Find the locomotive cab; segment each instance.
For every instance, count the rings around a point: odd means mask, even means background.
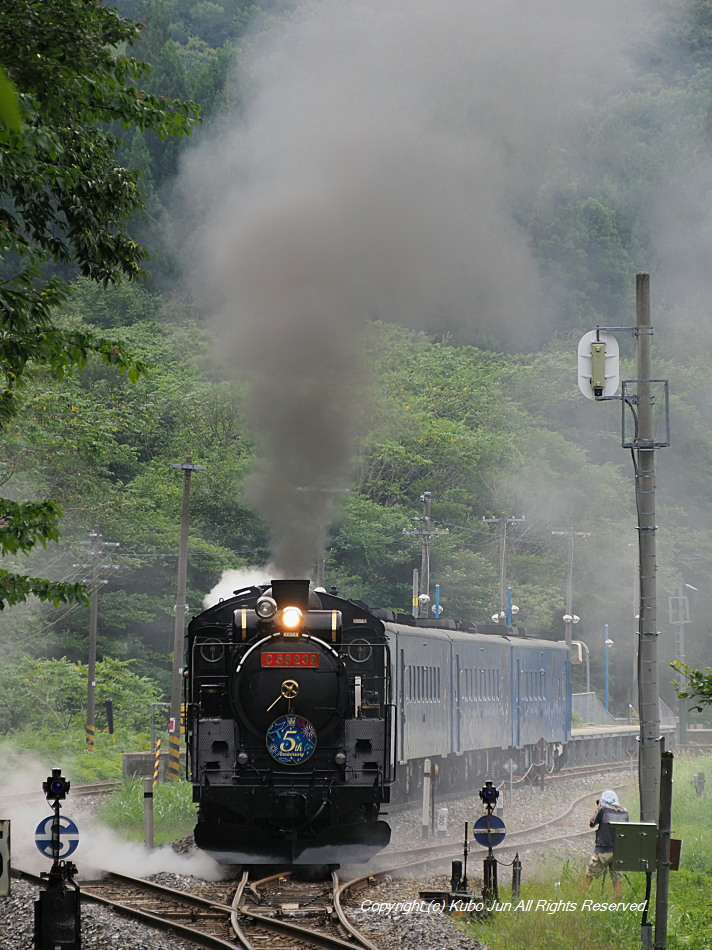
[[[364,861],[387,845],[391,834],[388,825],[377,819],[381,803],[388,801],[393,772],[392,734],[388,645],[381,622],[357,605],[309,590],[307,581],[274,581],[270,589],[253,588],[200,614],[189,626],[191,723],[189,741],[194,798],[200,804],[195,844],[225,863],[287,863],[304,864]]]

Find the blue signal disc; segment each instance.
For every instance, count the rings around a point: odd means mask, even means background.
[[[504,822],[498,816],[489,814],[481,816],[473,825],[473,835],[475,839],[481,846],[490,848],[498,845],[503,841],[506,836],[506,832]]]
[[[269,754],[279,763],[285,765],[297,765],[309,759],[316,749],[317,739],[315,727],[306,719],[296,715],[286,715],[274,720],[268,728],[266,735],[266,743]]]

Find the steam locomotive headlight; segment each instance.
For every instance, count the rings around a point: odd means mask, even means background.
[[[334,761],[337,766],[341,767],[345,766],[346,762],[346,754],[342,751],[338,751],[334,757]]]
[[[255,607],[255,611],[261,619],[269,619],[273,617],[277,611],[278,607],[277,603],[272,597],[266,596],[262,596],[257,601]]]
[[[301,627],[303,619],[302,611],[298,607],[290,606],[284,608],[281,613],[281,626],[285,629],[291,631],[296,631]]]
[[[245,751],[241,751],[237,757],[237,764],[240,766],[244,766],[248,764],[249,760],[249,755]]]

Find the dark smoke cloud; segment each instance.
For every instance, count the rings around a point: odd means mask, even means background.
[[[593,101],[626,73],[626,28],[634,24],[639,5],[618,0],[548,0],[544,2],[447,0],[436,3],[417,0],[307,2],[290,21],[257,42],[240,78],[241,88],[250,90],[242,119],[192,155],[183,175],[184,190],[205,211],[199,272],[222,342],[238,375],[249,380],[248,413],[259,453],[248,495],[273,528],[276,565],[288,572],[302,572],[312,560],[319,535],[331,516],[330,490],[346,487],[368,382],[356,346],[359,330],[372,317],[455,334],[456,339],[498,338],[505,345],[536,345],[546,327],[547,295],[516,214],[517,204],[542,179],[552,147],[574,120],[582,100]]]

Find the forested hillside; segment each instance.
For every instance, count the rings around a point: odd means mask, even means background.
[[[453,78],[439,87],[435,71],[422,81],[438,94],[426,128],[447,126],[448,166],[482,211],[483,229],[472,229],[469,204],[456,233],[481,243],[438,255],[435,238],[452,235],[437,206],[456,216],[460,196],[438,178],[438,154],[414,176],[434,237],[421,236],[399,149],[385,159],[386,123],[367,146],[355,137],[312,169],[307,144],[341,120],[294,83],[287,113],[277,112],[270,91],[325,9],[338,53],[341,4],[229,0],[127,0],[115,4],[120,14],[144,24],[128,53],[151,68],[140,83],[149,103],[178,103],[174,131],[189,131],[197,102],[202,122],[187,136],[106,109],[80,116],[76,135],[95,124],[116,139],[116,157],[144,199],[122,208],[133,266],[151,274],[106,273],[57,248],[51,227],[39,239],[31,280],[67,282],[48,308],[57,339],[88,342],[68,364],[31,352],[0,440],[3,493],[15,503],[53,499],[62,510],[60,543],[5,551],[4,569],[73,584],[87,578],[89,531],[121,546],[106,550],[105,584],[99,595],[99,652],[112,676],[128,668],[143,679],[126,687],[127,702],[150,701],[168,688],[182,483],[172,466],[189,454],[205,469],[192,479],[188,604],[194,612],[225,570],[256,569],[269,578],[279,525],[263,494],[256,503],[255,460],[287,471],[300,442],[321,459],[335,443],[329,411],[343,391],[349,411],[346,459],[320,486],[339,490],[339,504],[305,500],[306,470],[295,465],[292,489],[326,521],[326,583],[368,603],[410,609],[412,570],[420,564],[420,543],[411,531],[429,490],[435,525],[449,531],[433,539],[431,576],[447,616],[486,620],[499,606],[499,525],[483,521],[504,515],[527,519],[508,528],[506,569],[521,625],[540,636],[562,638],[568,543],[558,532],[576,531],[573,583],[578,637],[590,644],[593,687],[600,687],[605,623],[613,640],[613,697],[621,709],[627,703],[635,634],[636,516],[631,458],[620,446],[620,405],[588,403],[576,385],[576,343],[586,329],[633,324],[635,271],[652,272],[656,377],[670,379],[673,446],[658,453],[659,611],[662,659],[675,656],[667,603],[683,582],[698,588],[687,633],[689,663],[705,666],[712,568],[709,416],[712,333],[709,306],[712,2],[658,3],[634,44],[617,41],[605,93],[581,85],[558,100],[557,120],[537,130],[516,103],[502,111],[503,91],[520,92],[508,52],[490,102],[485,87],[461,89],[442,34],[429,16],[428,55],[452,66]],[[318,278],[329,285],[327,317],[307,332],[291,314],[261,338],[249,326],[216,319],[232,286],[214,279],[205,255],[233,245],[227,224],[268,191],[280,244],[264,241],[271,294],[294,260],[280,255],[290,235],[306,261],[316,243],[303,191],[282,219],[269,171],[324,181],[327,167],[357,195],[363,182],[346,174],[352,156],[369,185],[387,173],[376,218],[331,191],[320,212],[335,268]],[[55,677],[57,668],[37,662],[85,662],[88,612],[85,603],[45,604],[31,599],[0,614],[0,638],[16,695],[26,697],[28,675]],[[338,310],[337,276],[356,257],[360,269],[344,271],[349,296],[349,331],[332,338],[329,307]],[[233,243],[248,250],[234,271],[251,277],[265,266],[243,231]],[[366,2],[350,37],[354,46],[372,15],[376,35],[383,15]],[[6,220],[19,220],[20,194],[1,179]],[[5,730],[28,723],[27,703],[9,700]],[[22,96],[26,78],[18,52],[2,61]],[[367,98],[357,86],[335,107],[360,116]],[[268,151],[266,113],[285,126],[284,141]],[[632,339],[623,333],[623,378],[635,378]],[[292,416],[302,385],[321,411]],[[5,248],[2,281],[15,272],[20,244]],[[290,420],[284,443],[265,430],[279,417]],[[397,117],[409,114],[411,90],[396,91]],[[404,50],[417,33],[418,3],[403,34]],[[25,191],[38,184],[28,163],[18,167]],[[468,169],[480,161],[492,175],[490,188]],[[460,275],[468,293],[450,296],[442,289]],[[378,255],[382,246],[398,264],[397,282]],[[208,246],[201,236],[207,219],[222,241]],[[391,198],[405,231],[389,231]],[[13,133],[2,131],[0,147],[15,157]],[[81,720],[81,701],[68,698],[65,713]],[[13,301],[7,293],[0,300],[6,330]],[[275,394],[272,417],[254,405]],[[37,322],[37,300],[28,310],[28,333]],[[499,316],[509,305],[523,307],[514,320]],[[675,694],[663,672],[660,687],[670,702]],[[311,112],[315,127],[287,121]],[[272,302],[253,288],[243,296]],[[374,53],[372,73],[386,72]],[[60,173],[39,186],[54,189]],[[307,550],[313,576],[317,551]]]

